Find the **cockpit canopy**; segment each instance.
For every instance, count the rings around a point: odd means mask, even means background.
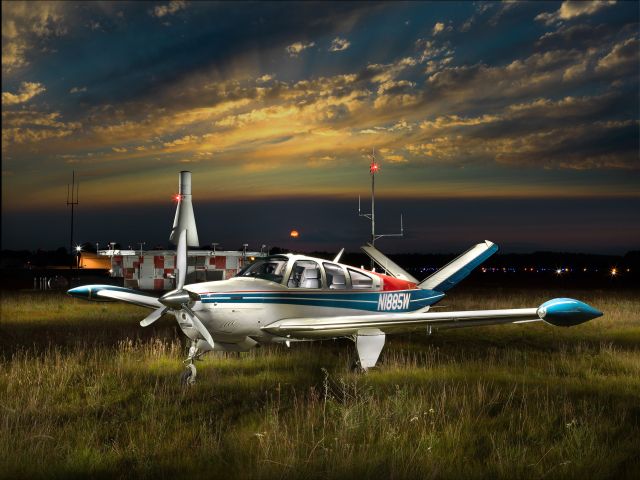
[[[258,278],[282,284],[290,288],[320,289],[324,288],[340,290],[351,289],[358,290],[375,289],[380,286],[381,280],[376,276],[372,275],[336,264],[328,262],[319,262],[313,259],[298,259],[280,255],[276,255],[258,259],[246,267],[237,274],[238,277],[249,277]]]

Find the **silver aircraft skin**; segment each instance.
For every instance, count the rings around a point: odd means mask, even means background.
[[[341,338],[349,338],[355,342],[357,354],[353,367],[364,370],[375,366],[388,334],[423,330],[430,333],[433,329],[513,323],[543,322],[556,326],[573,326],[600,316],[602,312],[578,300],[563,298],[547,301],[538,307],[494,310],[429,312],[430,307],[442,299],[446,291],[463,279],[476,267],[497,251],[497,246],[489,241],[479,243],[421,282],[417,280],[371,245],[361,247],[386,273],[380,273],[339,263],[340,252],[333,261],[294,254],[274,255],[258,259],[230,279],[185,285],[187,266],[187,230],[179,234],[176,262],[176,289],[158,298],[132,289],[108,285],[87,285],[74,288],[68,291],[71,296],[94,301],[122,301],[154,309],[140,324],[147,327],[165,314],[173,314],[181,330],[191,341],[183,382],[192,383],[197,375],[193,360],[210,351],[246,351],[262,344]]]

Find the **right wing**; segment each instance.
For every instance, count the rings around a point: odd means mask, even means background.
[[[514,323],[524,323],[542,321],[557,326],[570,326],[579,324],[602,315],[601,312],[586,304],[577,300],[562,298],[548,301],[536,308],[448,312],[406,313],[382,313],[373,315],[293,318],[280,320],[261,328],[269,333],[283,337],[300,338],[332,338],[342,336],[354,335],[364,331],[379,331],[385,333],[397,333],[411,331],[421,327],[462,327]]]

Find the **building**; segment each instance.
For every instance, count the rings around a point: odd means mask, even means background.
[[[122,278],[124,287],[146,290],[166,291],[175,288],[175,251],[167,250],[136,251],[132,250],[99,250],[98,255],[110,258],[110,274],[112,278]],[[188,267],[186,283],[192,283],[227,279],[237,274],[238,271],[258,257],[266,256],[265,252],[259,252],[196,250],[189,250],[188,255]]]

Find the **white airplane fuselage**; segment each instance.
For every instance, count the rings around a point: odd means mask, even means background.
[[[189,291],[196,293],[201,297],[192,308],[197,315],[210,331],[213,339],[223,343],[234,343],[241,342],[247,337],[251,337],[261,343],[267,343],[284,340],[262,330],[262,328],[282,319],[306,317],[329,317],[347,315],[361,315],[374,313],[405,312],[425,311],[445,295],[440,292],[422,290],[415,287],[396,290],[384,289],[384,275],[376,274],[381,283],[376,290],[336,290],[326,289],[290,288],[268,280],[238,277],[227,280],[188,285]],[[179,319],[180,327],[189,338],[196,339],[199,335],[186,316]]]

